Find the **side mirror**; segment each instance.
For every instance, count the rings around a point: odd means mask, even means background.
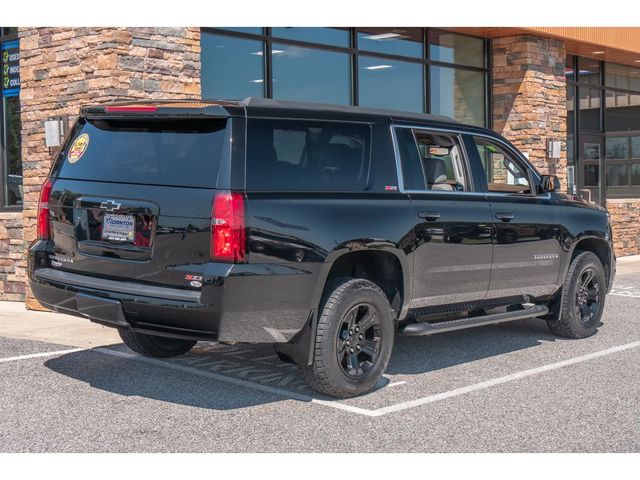
[[[541,180],[539,184],[539,193],[545,193],[557,191],[560,189],[560,182],[556,175],[542,175]]]

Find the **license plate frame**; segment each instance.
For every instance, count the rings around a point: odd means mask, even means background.
[[[136,226],[135,216],[122,214],[105,213],[102,225],[101,237],[103,240],[133,243],[135,240],[135,224]]]

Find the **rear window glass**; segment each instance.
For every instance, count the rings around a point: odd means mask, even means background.
[[[248,121],[247,161],[247,170],[246,177],[248,189],[261,191],[272,190],[309,190],[320,191],[333,190],[352,191],[363,190],[367,184],[369,172],[369,163],[370,127],[365,124],[339,123],[314,121],[253,119]]]
[[[89,120],[81,119],[76,126],[72,137],[60,153],[53,175],[60,178],[157,185],[200,187],[215,187],[223,150],[226,122],[222,120],[193,120],[189,119],[153,121],[147,120]]]

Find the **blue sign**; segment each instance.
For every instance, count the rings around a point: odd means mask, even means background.
[[[2,74],[2,95],[5,97],[10,97],[19,95],[20,88],[19,61],[20,57],[19,48],[19,40],[2,43],[0,47],[0,62]]]

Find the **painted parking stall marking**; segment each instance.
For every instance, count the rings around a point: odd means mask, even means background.
[[[609,295],[620,296],[635,298],[640,298],[640,288],[638,287],[619,285],[616,284],[612,289]]]

